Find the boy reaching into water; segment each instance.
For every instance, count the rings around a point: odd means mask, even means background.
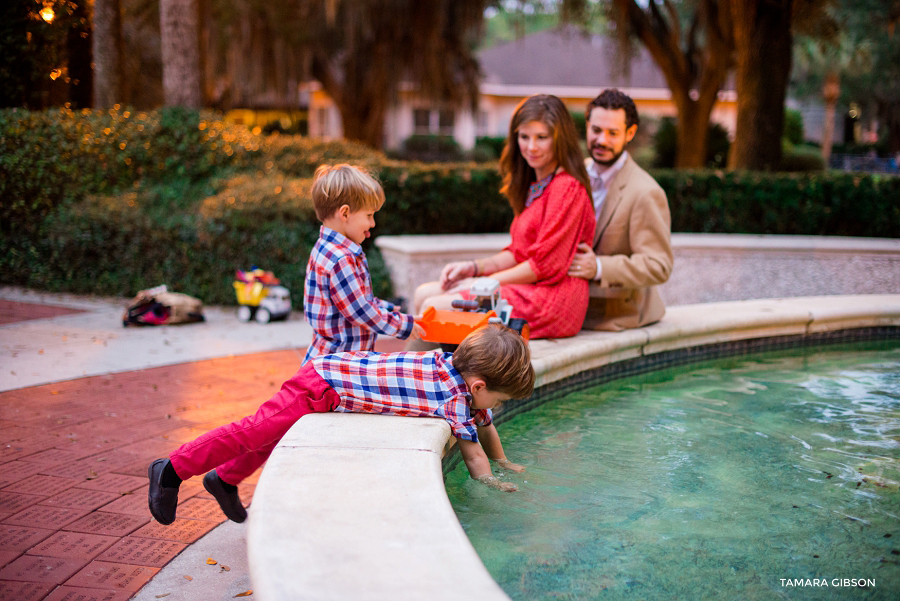
[[[507,461],[490,410],[509,398],[524,398],[532,394],[535,378],[528,347],[519,334],[499,324],[491,324],[466,336],[454,353],[438,351],[381,354],[372,352],[354,351],[315,357],[304,366],[252,415],[213,430],[174,450],[167,459],[158,459],[149,466],[149,508],[154,518],[164,525],[175,521],[179,485],[183,480],[206,473],[203,486],[215,497],[227,518],[242,523],[248,516],[240,501],[237,486],[260,466],[292,425],[308,413],[333,411],[371,413],[444,418],[449,424],[471,477],[498,490],[515,491],[515,484],[500,481],[492,474],[490,460],[496,460],[503,468],[520,473],[524,468]]]
[[[360,169],[347,164],[333,166],[323,165],[316,170],[311,194],[317,217],[322,223],[319,237],[310,255],[305,283],[304,314],[314,333],[303,363],[317,356],[352,350],[372,351],[378,334],[417,339],[425,332],[414,320],[413,316],[397,312],[392,304],[374,297],[367,261],[361,245],[375,225],[374,214],[385,202],[384,190],[375,179]]]

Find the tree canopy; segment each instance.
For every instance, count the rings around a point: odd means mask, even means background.
[[[712,110],[733,62],[734,44],[730,12],[715,0],[699,0],[689,7],[669,0],[641,2],[634,0],[612,0],[613,14],[620,40],[625,49],[632,36],[645,46],[665,76],[678,112],[678,131],[675,167],[705,167],[707,136],[698,133],[707,131]]]
[[[335,101],[341,113],[345,137],[379,148],[383,145],[384,117],[390,101],[404,81],[408,81],[425,97],[456,104],[466,101],[477,102],[479,71],[474,52],[483,22],[486,0],[433,0],[425,3],[415,0],[296,0],[298,5],[298,16],[306,26],[306,43],[312,74]]]
[[[837,58],[844,62],[838,64],[848,66],[841,74],[840,100],[844,103],[854,102],[860,105],[863,111],[875,116],[880,128],[880,138],[883,142],[883,152],[893,154],[900,153],[900,0],[838,0],[835,10],[836,19],[841,25],[843,46],[839,46]],[[861,62],[865,68],[860,68]]]

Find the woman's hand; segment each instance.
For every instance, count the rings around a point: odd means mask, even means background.
[[[569,276],[574,277],[582,278],[589,281],[593,280],[597,273],[597,269],[596,256],[590,246],[583,242],[578,245],[576,253],[570,266],[567,272]]]
[[[461,280],[475,275],[475,262],[470,260],[468,261],[458,261],[447,264],[443,269],[440,276],[440,282],[442,290],[446,292]]]

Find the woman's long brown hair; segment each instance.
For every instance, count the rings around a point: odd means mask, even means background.
[[[560,166],[581,183],[590,195],[590,184],[573,119],[564,104],[558,97],[551,95],[534,95],[522,100],[517,107],[511,120],[508,135],[500,161],[500,169],[503,180],[500,192],[506,196],[515,214],[519,215],[524,209],[530,184],[536,180],[536,174],[522,155],[518,143],[518,130],[522,125],[534,121],[538,121],[547,125],[553,138],[553,148],[554,156]]]

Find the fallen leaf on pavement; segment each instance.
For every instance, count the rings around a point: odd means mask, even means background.
[[[162,598],[166,597],[170,595],[170,593],[165,593],[154,596],[157,598]]]
[[[249,590],[244,592],[237,594],[234,596],[235,598],[240,597],[245,597],[249,596],[253,594],[253,590]]]
[[[184,575],[183,578],[189,581],[192,581],[193,579],[194,578],[188,575]]]
[[[217,563],[217,561],[211,558],[208,558],[206,561],[207,565],[216,565]]]
[[[221,567],[222,571],[230,571],[230,567],[226,565],[222,565]]]

